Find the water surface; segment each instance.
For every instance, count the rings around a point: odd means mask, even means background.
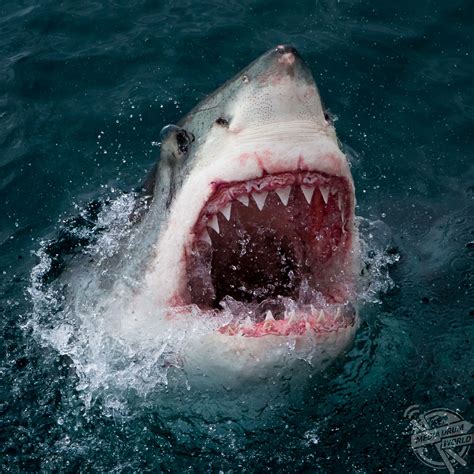
[[[371,2],[326,1],[316,2],[150,2],[3,2],[0,8],[0,247],[1,297],[0,470],[7,472],[146,471],[289,470],[321,472],[423,471],[410,448],[405,408],[416,403],[424,410],[442,407],[457,410],[474,423],[473,359],[474,307],[472,286],[474,169],[472,163],[474,105],[472,35],[473,6],[469,1]],[[176,121],[198,101],[263,52],[278,43],[292,43],[300,50],[317,80],[324,102],[336,119],[337,133],[351,157],[358,202],[357,213],[370,228],[365,234],[376,266],[398,256],[388,278],[383,272],[374,278],[374,294],[362,313],[362,323],[352,350],[307,390],[303,408],[266,404],[278,414],[270,420],[249,417],[236,405],[223,416],[205,410],[214,403],[213,393],[200,394],[201,411],[190,411],[196,400],[194,392],[163,390],[162,372],[147,371],[143,378],[117,379],[117,347],[91,347],[99,354],[111,354],[112,362],[87,383],[77,375],[82,354],[66,355],[57,332],[48,340],[32,333],[32,321],[57,330],[59,323],[50,313],[38,314],[38,299],[44,298],[47,287],[34,292],[34,266],[45,261],[40,252],[46,240],[60,241],[65,219],[78,216],[91,200],[126,199],[121,195],[138,184],[157,158],[160,128]],[[57,252],[67,254],[70,249],[58,245]]]

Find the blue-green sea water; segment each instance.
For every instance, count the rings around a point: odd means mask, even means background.
[[[415,404],[420,412],[438,408],[452,408],[474,424],[474,304],[473,297],[474,205],[474,174],[473,3],[466,0],[414,1],[204,1],[73,1],[13,2],[5,0],[0,6],[0,472],[433,472],[417,459],[409,444],[411,431],[404,410]],[[159,155],[159,131],[164,125],[175,122],[205,96],[269,48],[282,43],[295,44],[312,71],[351,161],[370,278],[354,347],[298,397],[283,404],[267,398],[251,416],[236,394],[227,409],[215,410],[217,393],[167,387],[168,373],[145,354],[132,353],[81,328],[73,334],[50,285],[74,252],[80,253],[101,222],[111,246],[128,208],[127,193],[140,183]],[[464,467],[456,464],[456,472],[473,472],[474,458],[471,451]],[[39,277],[50,259],[57,265],[46,280]],[[101,203],[116,204],[115,211],[101,215]]]

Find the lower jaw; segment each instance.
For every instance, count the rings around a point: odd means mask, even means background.
[[[355,307],[351,302],[355,301],[355,281],[351,269],[349,254],[342,257],[344,272],[337,264],[333,269],[329,266],[325,269],[328,273],[326,280],[322,279],[312,286],[311,279],[302,278],[299,287],[294,289],[291,295],[266,295],[263,300],[253,301],[248,301],[237,299],[231,296],[226,296],[211,306],[193,301],[191,293],[185,298],[193,308],[191,312],[205,318],[225,319],[225,323],[215,330],[221,335],[248,338],[261,338],[267,336],[294,336],[317,335],[336,333],[355,327],[357,322],[357,316]]]
[[[218,321],[224,319],[225,323],[215,329],[217,333],[228,336],[238,336],[246,338],[259,338],[267,336],[296,336],[313,335],[334,333],[355,327],[357,323],[357,313],[353,304],[348,302],[341,304],[301,304],[289,298],[280,298],[276,300],[266,300],[259,304],[239,303],[231,298],[227,298],[221,303],[222,309],[203,309],[194,304],[174,306],[168,315],[172,317],[189,314],[207,319]],[[275,311],[275,304],[279,304],[280,308]]]
[[[249,394],[276,388],[278,396],[288,392],[278,385],[278,380],[286,382],[291,379],[293,386],[298,392],[316,373],[324,370],[338,359],[352,344],[359,324],[357,314],[352,325],[328,331],[303,330],[298,333],[267,332],[263,334],[251,333],[233,333],[224,327],[204,334],[198,331],[188,339],[183,356],[184,368],[191,384],[201,384],[214,386],[215,382],[228,393],[231,388],[234,395],[240,389]],[[242,383],[247,381],[251,384]]]
[[[314,334],[336,332],[355,325],[356,319],[355,308],[351,305],[346,305],[335,308],[316,309],[315,307],[303,308],[298,308],[285,315],[285,319],[276,319],[267,316],[263,321],[255,322],[238,321],[219,328],[219,333],[231,336],[256,337],[261,337],[270,335],[279,336],[289,336],[291,335],[302,336],[306,334],[316,333]]]

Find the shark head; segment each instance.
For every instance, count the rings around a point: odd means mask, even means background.
[[[355,193],[348,161],[340,149],[333,124],[324,110],[317,87],[310,71],[296,50],[292,46],[280,45],[266,53],[200,103],[176,125],[163,128],[161,152],[149,211],[162,216],[159,235],[146,271],[145,284],[153,301],[158,307],[184,311],[189,307],[202,316],[211,318],[224,311],[232,317],[212,335],[212,343],[206,342],[207,352],[212,353],[217,344],[224,348],[233,364],[238,352],[240,369],[268,357],[272,347],[292,347],[322,358],[321,351],[333,358],[347,346],[357,326],[357,317],[353,302],[355,298],[355,281],[358,269],[358,242],[354,219]]]

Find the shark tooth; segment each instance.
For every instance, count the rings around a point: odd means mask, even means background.
[[[343,198],[341,193],[338,193],[338,197],[337,201],[338,207],[341,212],[343,211]]]
[[[278,196],[284,206],[287,206],[289,200],[289,196],[291,191],[291,186],[287,186],[283,188],[276,189],[275,192]]]
[[[253,198],[256,203],[257,206],[260,211],[262,210],[265,204],[266,199],[268,194],[268,192],[264,192],[256,193],[255,192],[251,194]]]
[[[244,321],[243,323],[243,327],[246,328],[248,328],[252,326],[252,321],[249,316],[247,316]]]
[[[322,196],[325,203],[326,204],[327,204],[329,195],[329,189],[326,187],[320,187],[320,191]]]
[[[320,310],[317,319],[318,322],[323,322],[324,320],[324,311],[322,310]]]
[[[201,240],[208,243],[210,245],[212,245],[212,242],[208,232],[206,228],[201,234],[200,236],[200,240]]]
[[[244,205],[247,206],[249,205],[249,199],[248,195],[244,194],[239,196],[236,199]]]
[[[215,232],[219,234],[220,231],[218,222],[217,215],[213,215],[212,219],[211,219],[207,222],[207,226],[208,226],[214,230]]]
[[[266,313],[265,321],[273,321],[275,320],[271,311],[269,309]]]
[[[220,212],[223,214],[227,221],[229,221],[230,220],[231,212],[232,205],[231,202],[228,202],[224,207],[220,209]]]
[[[301,189],[309,205],[311,203],[312,197],[314,193],[315,188],[314,187],[300,186]]]

